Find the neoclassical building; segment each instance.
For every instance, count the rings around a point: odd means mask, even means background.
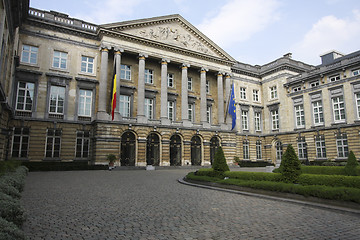
[[[92,24],[55,11],[46,11],[30,8],[26,20],[16,28],[16,42],[12,54],[19,63],[13,67],[11,76],[5,79],[4,101],[1,114],[7,116],[6,122],[2,120],[2,127],[7,134],[2,135],[0,141],[0,155],[2,159],[15,159],[27,161],[86,161],[92,164],[104,164],[108,154],[116,154],[120,166],[158,166],[211,165],[217,147],[222,145],[229,165],[238,156],[240,160],[279,163],[286,146],[291,143],[297,150],[300,159],[304,161],[344,161],[351,149],[360,157],[360,52],[344,55],[334,51],[323,55],[321,65],[314,66],[293,60],[290,53],[266,65],[254,66],[238,62],[178,14],[173,15],[100,25]],[[236,127],[232,130],[232,117],[227,113],[232,83],[235,89],[236,115]],[[116,90],[116,107],[112,119],[111,106],[113,88]],[[1,8],[1,17],[5,16],[5,9]]]

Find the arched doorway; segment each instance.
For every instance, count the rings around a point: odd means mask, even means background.
[[[220,142],[218,137],[217,136],[213,136],[210,140],[210,161],[212,166],[216,152],[217,151],[219,146],[220,146]]]
[[[121,149],[120,160],[121,166],[135,166],[135,161],[136,149],[135,144],[136,144],[135,140],[135,136],[134,133],[130,132],[126,132],[122,135],[121,140]]]
[[[200,166],[201,165],[202,153],[202,147],[201,140],[199,136],[193,136],[191,140],[191,164],[194,165]]]
[[[147,139],[146,158],[147,165],[159,166],[160,160],[160,140],[158,135],[154,133],[152,133],[148,135]]]
[[[173,135],[170,139],[170,166],[181,166],[182,154],[182,144],[181,137],[178,135]]]

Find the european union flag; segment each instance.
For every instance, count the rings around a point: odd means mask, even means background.
[[[233,130],[236,124],[236,106],[234,92],[234,83],[232,86],[230,97],[229,107],[228,111],[229,113],[232,117],[232,130]]]

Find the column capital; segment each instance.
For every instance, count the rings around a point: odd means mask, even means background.
[[[115,50],[114,54],[120,54],[121,55],[124,51],[124,49],[116,47],[114,47],[114,52]]]
[[[218,77],[221,76],[225,75],[225,73],[221,71],[220,70],[217,74]]]
[[[225,73],[225,78],[231,78],[232,76],[232,74],[230,73]]]
[[[110,44],[105,43],[101,43],[99,50],[102,51],[108,51],[112,48]]]
[[[141,60],[145,60],[145,58],[148,58],[148,55],[144,53],[139,53],[139,59]]]
[[[200,71],[201,73],[206,72],[210,71],[209,70],[209,69],[202,67]]]
[[[161,63],[162,64],[166,64],[170,63],[170,59],[166,58],[162,58]]]
[[[182,69],[186,69],[190,67],[190,64],[186,63],[184,63],[181,65]]]

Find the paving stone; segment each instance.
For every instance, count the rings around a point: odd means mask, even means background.
[[[22,199],[28,217],[23,228],[29,239],[91,239],[238,239],[358,239],[360,235],[360,219],[359,215],[273,200],[235,194],[183,185],[178,183],[177,179],[185,175],[189,170],[177,169],[175,170],[138,171],[80,171],[58,172],[32,172],[28,175]]]

